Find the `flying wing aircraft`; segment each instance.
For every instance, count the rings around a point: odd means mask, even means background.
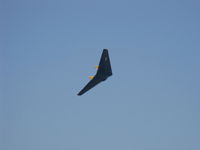
[[[99,64],[99,66],[95,67],[98,69],[95,76],[90,76],[89,78],[91,79],[89,83],[78,93],[79,96],[83,94],[101,82],[106,80],[108,77],[112,75],[112,71],[109,57],[108,51],[107,49],[103,49],[103,50]]]

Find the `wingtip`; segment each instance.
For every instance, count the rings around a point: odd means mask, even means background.
[[[80,96],[84,93],[81,92],[80,91],[77,95],[78,96]]]

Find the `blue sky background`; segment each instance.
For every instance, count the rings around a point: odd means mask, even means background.
[[[1,0],[0,40],[1,50],[0,58],[1,68],[0,80],[1,84],[1,145],[0,149],[6,150],[108,150],[200,150],[200,144],[200,56],[200,1],[196,0],[133,0],[55,0]],[[80,97],[76,95],[83,86],[89,81],[88,76],[96,73],[94,65],[98,65],[101,53],[103,48],[108,48],[113,69],[113,76],[84,95]]]

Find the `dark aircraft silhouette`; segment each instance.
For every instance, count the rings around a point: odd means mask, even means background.
[[[94,76],[92,76],[88,77],[92,80],[78,93],[79,96],[83,94],[101,82],[106,80],[108,77],[112,75],[112,71],[109,57],[108,51],[107,49],[103,49],[103,50],[99,64],[99,66],[95,67],[98,69],[96,75]]]

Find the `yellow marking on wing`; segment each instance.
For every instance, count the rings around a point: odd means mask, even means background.
[[[93,76],[89,76],[89,80],[90,78],[91,80],[95,77]]]

